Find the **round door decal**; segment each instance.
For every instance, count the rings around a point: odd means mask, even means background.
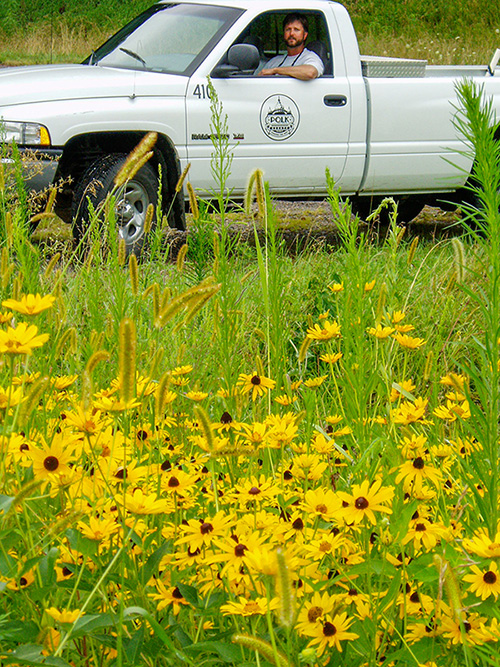
[[[260,115],[260,120],[262,129],[269,138],[277,141],[281,141],[287,139],[293,135],[299,126],[300,118],[299,109],[293,100],[287,96],[282,94],[276,94],[267,98],[262,105]]]

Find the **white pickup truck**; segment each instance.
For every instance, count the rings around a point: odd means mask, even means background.
[[[235,197],[244,193],[250,171],[261,167],[273,193],[282,197],[325,196],[325,170],[327,166],[340,189],[366,210],[369,202],[388,194],[399,198],[402,218],[411,219],[426,202],[460,200],[473,163],[462,155],[464,147],[453,123],[457,100],[455,84],[465,77],[479,82],[500,112],[500,70],[496,56],[489,66],[428,66],[426,62],[360,56],[355,31],[345,7],[329,0],[189,0],[185,2],[159,2],[123,28],[81,64],[7,68],[0,71],[0,116],[4,143],[15,141],[21,150],[37,150],[44,168],[30,184],[37,189],[67,177],[71,179],[59,201],[71,198],[77,236],[85,227],[89,184],[97,179],[100,183],[94,204],[112,187],[113,178],[128,153],[148,131],[159,133],[152,160],[129,182],[117,206],[120,232],[130,250],[142,244],[146,206],[157,201],[158,173],[162,173],[163,204],[170,205],[181,170],[191,162],[189,179],[203,193],[213,188],[210,163],[212,153],[210,100],[207,82],[210,76],[228,119],[229,140],[235,148],[229,185]],[[287,76],[256,76],[270,57],[284,53],[282,20],[289,11],[305,14],[309,24],[308,45],[320,55],[326,68],[322,77],[304,82]],[[181,193],[176,199],[170,224],[184,226],[184,200]]]

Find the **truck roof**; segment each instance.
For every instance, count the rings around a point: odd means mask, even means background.
[[[326,4],[339,4],[330,0],[272,0],[272,3],[267,0],[186,0],[185,4],[213,5],[218,6],[225,6],[240,9],[246,9],[267,11],[275,9],[278,10],[288,10],[301,9],[303,10],[320,8]],[[162,0],[156,4],[168,4],[170,0]]]

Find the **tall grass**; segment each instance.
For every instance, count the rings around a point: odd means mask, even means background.
[[[497,664],[500,655],[497,599],[500,594],[498,504],[498,238],[497,189],[490,175],[498,173],[498,146],[491,143],[491,116],[474,89],[463,87],[461,127],[479,156],[476,178],[479,208],[473,212],[483,234],[433,245],[404,239],[394,214],[386,241],[372,245],[329,180],[330,203],[338,218],[341,248],[317,248],[291,258],[280,248],[271,202],[263,187],[257,247],[214,247],[215,263],[206,262],[201,280],[195,281],[189,245],[175,265],[156,255],[126,262],[118,242],[80,262],[32,245],[23,200],[7,194],[5,173],[0,180],[1,267],[0,382],[0,657],[2,664],[46,664],[61,667],[216,664],[270,666],[341,664],[456,667]]]

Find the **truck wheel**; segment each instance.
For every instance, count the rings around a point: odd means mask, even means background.
[[[421,198],[417,196],[403,196],[394,198],[398,204],[398,222],[403,224],[411,221],[421,212],[426,202]],[[370,213],[376,209],[382,201],[381,197],[376,198],[366,197],[360,197],[353,202],[353,208],[364,221]],[[385,225],[389,223],[389,209],[383,209],[381,213],[380,220],[381,224]]]
[[[115,206],[116,223],[119,235],[125,241],[127,256],[131,254],[140,255],[146,241],[145,225],[147,209],[150,203],[156,208],[158,200],[158,177],[151,165],[146,163],[134,176],[115,192],[116,201]],[[76,242],[81,242],[88,228],[92,208],[96,211],[105,200],[107,195],[113,190],[115,178],[125,162],[128,156],[124,154],[111,154],[100,158],[90,166],[75,189],[72,208],[73,232]],[[156,220],[153,216],[152,226]]]

